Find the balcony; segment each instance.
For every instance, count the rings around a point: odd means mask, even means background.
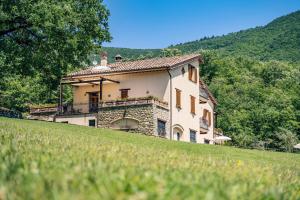
[[[207,120],[202,118],[200,118],[200,132],[205,134],[206,133],[207,133],[209,128],[209,124]]]
[[[208,95],[204,89],[200,88],[199,91],[200,95],[199,96],[200,103],[205,103],[209,100],[209,96]]]
[[[168,103],[157,99],[158,98],[152,97],[143,97],[141,98],[135,98],[120,100],[104,101],[97,103],[91,103],[69,104],[65,104],[60,108],[57,106],[53,106],[33,108],[30,109],[30,114],[33,115],[46,115],[51,113],[54,114],[56,113],[60,115],[66,115],[83,114],[96,113],[98,112],[100,108],[114,107],[123,106],[144,105],[149,104],[153,104],[157,105],[166,109],[168,109]]]

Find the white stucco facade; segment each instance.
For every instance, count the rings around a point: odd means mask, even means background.
[[[55,118],[55,122],[65,123],[84,126],[89,126],[90,124],[90,120],[94,120],[96,123],[97,118],[95,114],[85,114],[81,115],[77,115],[63,116],[57,117]],[[95,126],[96,128],[96,125]]]
[[[199,85],[198,81],[194,82],[189,80],[188,73],[188,63],[187,65],[180,66],[176,68],[171,71],[172,79],[172,114],[173,136],[173,140],[177,140],[176,135],[178,131],[181,135],[179,139],[186,142],[190,141],[190,134],[191,130],[196,132],[196,141],[200,142],[199,129],[200,107],[198,106],[199,98]],[[179,89],[181,92],[181,108],[177,108],[175,104],[176,102],[176,89]],[[196,105],[195,110],[195,114],[191,113],[191,99],[190,101],[191,96],[195,97],[195,103]],[[197,70],[197,74],[199,74],[199,64],[198,60],[193,62],[189,64],[193,65]],[[180,129],[180,125],[183,130],[179,131]]]

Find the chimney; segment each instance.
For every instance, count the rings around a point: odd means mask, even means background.
[[[119,54],[118,53],[115,57],[115,62],[121,62],[122,60],[122,56]]]
[[[108,59],[108,55],[107,52],[101,52],[100,55],[101,63],[100,61],[100,66],[107,66],[108,62],[107,57]]]

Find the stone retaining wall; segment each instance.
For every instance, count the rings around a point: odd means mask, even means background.
[[[138,133],[142,133],[148,135],[157,135],[157,120],[158,118],[162,120],[166,121],[166,128],[168,134],[169,118],[169,111],[166,109],[161,107],[154,104],[146,104],[142,105],[119,106],[111,107],[104,107],[99,109],[98,116],[98,128],[112,128],[112,122],[121,119],[133,119],[139,122],[137,128],[127,131]]]

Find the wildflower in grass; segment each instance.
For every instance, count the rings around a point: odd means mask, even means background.
[[[238,160],[236,165],[239,167],[243,165],[243,161],[239,160]]]

